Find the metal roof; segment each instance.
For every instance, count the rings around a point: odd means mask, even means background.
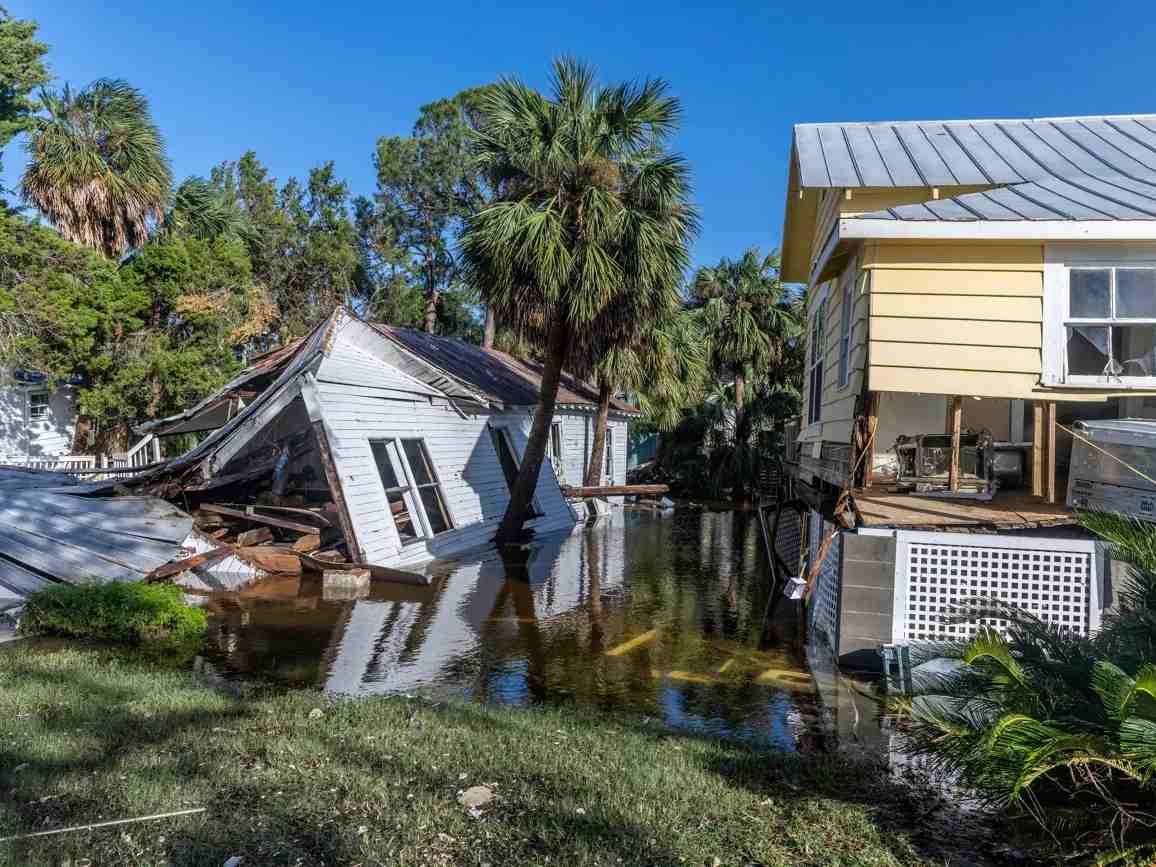
[[[489,349],[457,339],[437,336],[413,329],[374,324],[375,329],[409,351],[497,403],[508,407],[536,405],[541,387],[542,366],[535,362],[519,359],[501,351]],[[557,398],[558,405],[595,409],[599,403],[597,391],[569,372],[563,371]],[[612,397],[611,409],[619,413],[640,414],[637,409]]]
[[[922,187],[989,186],[997,188],[862,214],[858,218],[927,221],[1013,221],[1156,220],[1156,114],[1034,119],[868,123],[800,124],[794,128],[800,188]]]
[[[84,486],[61,485],[58,474],[3,472],[0,477],[5,482],[0,500],[0,599],[17,600],[56,581],[111,580],[139,580],[177,555],[193,524],[191,517],[165,501],[156,498],[131,496],[103,498],[73,495]]]

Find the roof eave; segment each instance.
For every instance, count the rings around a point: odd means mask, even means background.
[[[957,221],[907,220],[876,218],[845,218],[838,221],[837,231],[839,240],[884,239],[981,240],[1136,240],[1156,241],[1156,220],[990,220]]]
[[[799,177],[797,151],[792,142],[787,193],[784,216],[780,268],[781,277],[785,282],[804,283],[808,280],[809,263],[818,208],[818,193],[801,188]]]

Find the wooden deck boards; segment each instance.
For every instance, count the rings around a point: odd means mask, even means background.
[[[900,493],[890,493],[884,488],[872,487],[854,492],[853,498],[864,525],[870,527],[896,527],[908,529],[1013,529],[1071,525],[1076,523],[1076,514],[1060,503],[1052,505],[1025,492],[999,492],[991,502],[943,499]]]

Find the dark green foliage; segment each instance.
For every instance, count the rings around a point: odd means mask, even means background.
[[[29,595],[20,623],[21,632],[32,635],[56,635],[105,641],[160,650],[185,650],[199,646],[208,627],[204,611],[185,605],[181,589],[173,585],[113,581],[108,583],[59,584]]]
[[[30,122],[37,105],[30,95],[49,81],[49,75],[42,60],[48,46],[36,40],[37,23],[33,21],[15,19],[0,5],[0,154],[15,135],[29,128]]]
[[[1119,593],[1117,611],[1107,616],[1100,632],[1092,638],[1079,638],[1009,605],[974,599],[959,612],[958,619],[997,618],[1008,622],[1005,637],[985,626],[971,641],[945,648],[924,649],[924,657],[941,657],[939,673],[916,681],[915,694],[900,702],[911,711],[906,735],[911,747],[934,761],[993,806],[1040,822],[1066,850],[1156,851],[1156,592],[1156,528],[1111,514],[1083,515],[1084,524],[1112,544],[1113,556],[1132,565],[1132,575]]]
[[[365,273],[373,286],[369,314],[376,319],[402,325],[420,325],[428,331],[470,339],[480,338],[481,324],[471,307],[477,304],[477,296],[463,285],[455,243],[465,218],[482,207],[490,196],[490,187],[470,154],[470,138],[486,88],[475,88],[421,107],[410,137],[381,137],[373,157],[377,173],[377,193],[372,201],[363,198],[354,203]],[[415,298],[420,300],[421,310],[414,322],[413,310]]]

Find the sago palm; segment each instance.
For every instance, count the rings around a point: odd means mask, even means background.
[[[983,626],[971,640],[944,648],[913,647],[914,694],[898,701],[910,717],[904,728],[910,749],[927,756],[991,805],[1034,817],[1068,850],[1110,849],[1115,855],[1156,853],[1156,621],[1156,528],[1112,515],[1083,515],[1084,523],[1112,544],[1112,558],[1133,564],[1133,572],[1119,592],[1119,604],[1094,637],[1080,637],[1014,607],[987,599],[965,603],[955,619],[1004,622],[1002,633]]]
[[[122,80],[101,79],[76,92],[66,85],[60,92],[45,92],[41,98],[44,111],[30,130],[27,144],[30,160],[22,179],[23,198],[40,210],[64,237],[98,250],[116,260],[127,250],[145,243],[151,228],[163,218],[163,208],[170,194],[171,176],[161,136],[152,119],[145,96]]]
[[[543,346],[544,359],[541,392],[528,442],[497,538],[500,544],[520,538],[546,448],[561,372],[570,359],[583,362],[581,344],[614,302],[631,293],[652,296],[677,286],[688,263],[688,243],[697,223],[689,199],[688,170],[682,158],[663,149],[681,114],[679,103],[658,79],[599,88],[590,67],[563,59],[554,63],[552,92],[548,97],[511,78],[490,87],[480,101],[474,147],[479,170],[494,181],[498,193],[491,203],[467,219],[460,243],[468,278],[501,321]]]

